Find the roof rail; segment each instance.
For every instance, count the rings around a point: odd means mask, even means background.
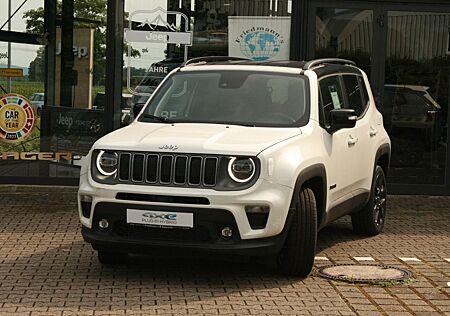
[[[349,65],[356,66],[355,62],[350,60],[337,58],[322,58],[324,59],[319,59],[313,60],[306,62],[303,68],[307,70],[308,70],[316,66],[324,64],[336,64]]]
[[[214,62],[227,61],[249,61],[249,59],[239,57],[219,56],[208,56],[204,57],[199,57],[190,59],[183,63],[180,67],[183,67],[191,64],[202,63]]]

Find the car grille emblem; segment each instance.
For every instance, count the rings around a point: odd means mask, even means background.
[[[158,149],[165,150],[170,150],[174,151],[178,150],[178,146],[176,145],[162,145],[158,147],[160,148]]]

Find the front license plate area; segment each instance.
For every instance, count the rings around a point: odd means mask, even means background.
[[[140,210],[138,209],[127,209],[127,223],[132,224],[143,225],[157,227],[166,227],[193,228],[193,213],[185,213],[165,211]]]

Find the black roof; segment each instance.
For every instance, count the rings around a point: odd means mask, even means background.
[[[205,64],[212,65],[244,65],[265,66],[282,67],[295,68],[303,70],[309,69],[315,71],[319,77],[325,76],[330,74],[341,73],[361,74],[361,72],[353,61],[342,59],[333,58],[312,60],[308,61],[256,61],[240,58],[221,56],[216,57],[202,57],[193,59],[186,62],[181,66],[198,64],[205,65]]]

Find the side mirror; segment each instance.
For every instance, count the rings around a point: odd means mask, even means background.
[[[331,134],[341,129],[346,128],[352,128],[356,125],[357,117],[355,114],[355,110],[351,109],[335,109],[330,111],[330,126],[327,131]]]
[[[132,106],[133,117],[136,118],[142,109],[144,107],[145,103],[137,103]]]

